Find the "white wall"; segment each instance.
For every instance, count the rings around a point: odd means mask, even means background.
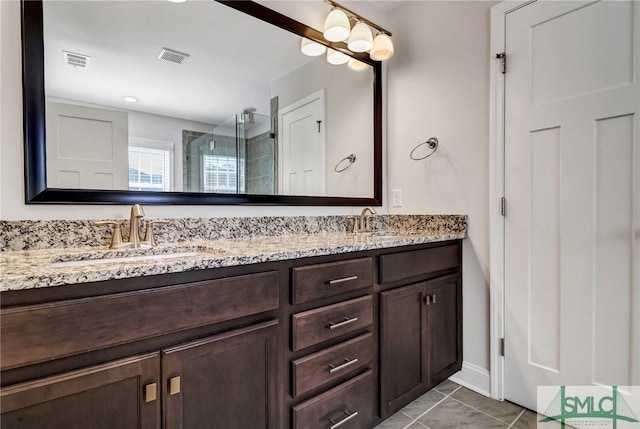
[[[389,198],[393,189],[402,189],[404,204],[401,208],[390,208],[390,213],[457,213],[469,215],[469,237],[463,244],[464,346],[465,369],[459,380],[473,385],[478,390],[489,391],[489,215],[489,63],[491,56],[489,51],[490,9],[496,2],[476,1],[407,1],[389,13],[396,55],[388,62],[388,130],[387,161]],[[440,146],[434,156],[422,161],[410,161],[409,154],[413,147],[433,136],[439,138]]]
[[[292,104],[322,89],[325,91],[325,132],[325,146],[326,166],[325,170],[326,188],[326,196],[342,196],[373,197],[373,152],[371,144],[373,140],[373,130],[372,124],[374,102],[372,89],[373,77],[372,69],[358,72],[350,70],[346,65],[331,65],[326,60],[326,56],[322,55],[315,60],[295,70],[272,83],[272,96],[278,96],[279,109],[283,109]],[[334,169],[339,161],[352,153],[356,154],[356,162],[344,172],[336,173]]]

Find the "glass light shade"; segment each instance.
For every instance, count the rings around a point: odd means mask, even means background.
[[[345,41],[349,36],[351,30],[348,16],[341,9],[333,8],[325,20],[323,36],[329,41],[336,42]]]
[[[339,65],[344,64],[348,62],[350,58],[349,56],[339,51],[334,50],[330,48],[327,51],[327,61],[331,64],[335,65]]]
[[[370,54],[371,59],[378,61],[386,60],[392,57],[394,53],[394,49],[393,44],[391,38],[387,34],[383,33],[379,33],[373,41],[373,45],[371,49]]]
[[[349,37],[348,42],[348,48],[353,52],[365,52],[371,49],[373,42],[373,38],[371,30],[367,24],[360,20],[353,28]]]
[[[350,58],[348,62],[348,67],[352,70],[356,71],[360,71],[364,70],[368,68],[368,64],[365,63],[354,58]]]
[[[306,38],[302,38],[301,45],[301,52],[308,56],[319,56],[325,53],[326,49],[326,46],[308,39]]]

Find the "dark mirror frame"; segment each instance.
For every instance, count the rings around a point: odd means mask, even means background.
[[[373,67],[374,77],[373,91],[374,97],[373,115],[374,141],[374,198],[349,198],[345,197],[233,194],[181,192],[162,192],[115,190],[95,190],[48,188],[46,180],[46,155],[43,13],[42,0],[21,0],[22,30],[23,104],[25,203],[30,204],[129,204],[138,203],[158,205],[246,205],[347,206],[380,206],[382,202],[382,96],[381,63],[371,60],[367,54],[349,54]],[[252,1],[232,1],[214,0],[230,7],[288,31],[339,50],[347,51],[346,44],[326,42],[319,31]]]

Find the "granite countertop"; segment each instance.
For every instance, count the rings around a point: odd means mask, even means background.
[[[113,251],[103,246],[76,248],[0,252],[0,292],[100,281],[241,265],[370,250],[466,238],[466,228],[462,231],[447,233],[428,231],[381,231],[374,235],[337,233],[299,234],[246,238],[183,242],[146,249]],[[129,257],[127,261],[120,260],[98,263],[88,262],[87,259],[118,258]],[[82,260],[82,266],[74,265],[73,260]],[[163,255],[157,259],[148,254]]]

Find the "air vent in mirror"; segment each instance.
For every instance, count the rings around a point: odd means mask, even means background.
[[[90,61],[90,57],[86,55],[71,52],[62,50],[63,59],[66,64],[71,66],[84,68],[87,67]]]
[[[185,53],[164,47],[163,47],[158,55],[158,59],[179,64],[183,64],[190,56],[190,54]]]

